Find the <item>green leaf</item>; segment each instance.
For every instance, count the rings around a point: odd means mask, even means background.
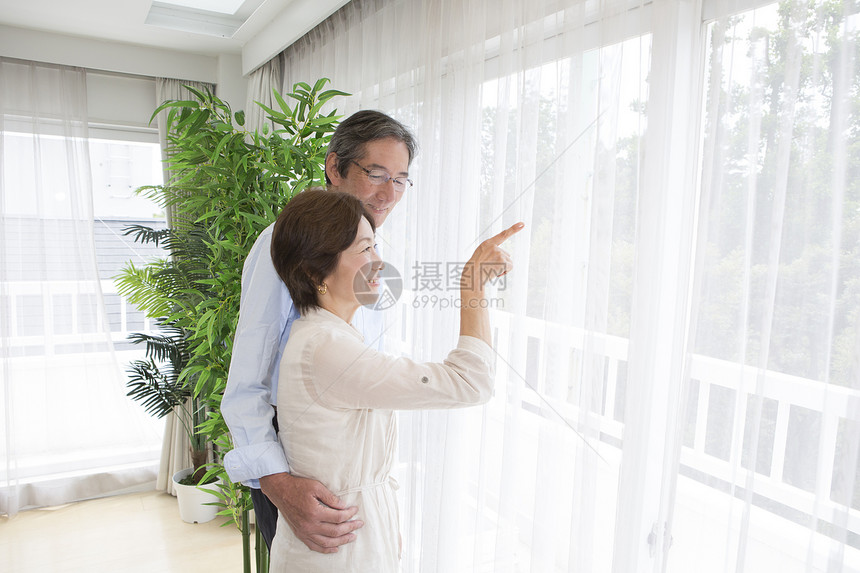
[[[273,91],[274,95],[277,102],[283,113],[287,115],[287,116],[292,115],[292,111],[288,104],[280,94],[276,91]],[[260,105],[269,112],[270,110],[261,104]],[[277,114],[275,112],[273,115]]]
[[[188,85],[183,85],[183,87],[192,93],[202,102],[211,101],[211,98],[207,98],[207,95],[200,91]],[[211,96],[211,93],[208,94]]]
[[[296,92],[302,91],[306,93],[312,91],[311,87],[308,83],[304,82],[296,82],[293,87],[293,91]]]
[[[158,114],[165,109],[174,108],[182,108],[186,109],[190,107],[198,107],[198,102],[190,100],[170,100],[163,103],[155,109],[149,121],[150,125],[154,119],[155,120]]]
[[[328,78],[323,77],[323,78],[318,79],[316,83],[315,83],[312,91],[315,93],[322,89],[325,85],[327,83],[331,80]]]
[[[337,96],[342,96],[347,97],[351,95],[350,93],[337,90],[328,90],[319,94],[318,99],[322,101],[327,101]]]
[[[319,126],[325,125],[329,125],[337,122],[339,118],[335,117],[318,117],[308,122],[312,125]]]

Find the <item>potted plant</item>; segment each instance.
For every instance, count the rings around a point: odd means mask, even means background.
[[[202,523],[214,518],[217,511],[211,504],[216,501],[211,492],[197,488],[217,480],[206,476],[209,439],[199,428],[205,416],[205,406],[193,392],[193,385],[180,378],[189,361],[187,342],[188,332],[177,325],[176,312],[194,305],[201,294],[190,288],[198,280],[204,276],[197,268],[196,258],[202,248],[199,230],[157,229],[136,225],[125,228],[125,235],[134,235],[135,242],[161,244],[168,248],[171,257],[154,261],[139,269],[129,262],[117,279],[118,291],[151,317],[155,317],[158,328],[158,334],[134,333],[128,337],[133,343],[146,345],[145,359],[133,361],[128,368],[128,396],[142,403],[147,412],[159,418],[174,413],[189,439],[192,467],[180,470],[172,476],[182,519],[190,523]]]
[[[232,112],[228,104],[210,93],[188,88],[190,96],[188,100],[164,102],[152,115],[167,109],[169,181],[163,186],[141,188],[141,192],[175,213],[173,225],[198,235],[200,243],[191,242],[195,255],[189,259],[192,282],[182,287],[173,306],[154,316],[165,316],[165,323],[181,330],[187,358],[176,381],[200,402],[197,410],[205,415],[201,422],[193,424],[213,445],[213,459],[206,474],[221,477],[218,493],[223,507],[221,513],[230,517],[242,533],[245,552],[245,570],[250,572],[248,511],[252,506],[247,488],[230,481],[221,463],[222,455],[232,447],[231,438],[220,411],[220,401],[226,384],[241,295],[241,274],[244,261],[259,233],[276,219],[278,213],[291,197],[309,187],[324,185],[324,156],[339,117],[332,111],[324,115],[320,109],[335,96],[348,94],[334,90],[323,90],[328,80],[323,78],[312,85],[298,82],[286,99],[274,91],[278,110],[262,105],[272,129],[246,130],[244,112]],[[265,545],[257,535],[257,572],[266,570]]]

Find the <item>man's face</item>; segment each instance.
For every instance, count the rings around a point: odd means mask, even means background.
[[[373,185],[362,167],[367,170],[382,170],[395,179],[408,177],[409,157],[408,147],[401,141],[390,137],[367,142],[364,146],[364,156],[354,164],[349,165],[346,177],[341,177],[335,168],[337,159],[336,154],[330,154],[326,160],[326,171],[332,184],[330,189],[349,193],[358,198],[372,215],[377,226],[382,225],[388,215],[405,193],[396,191],[392,180],[380,185]]]

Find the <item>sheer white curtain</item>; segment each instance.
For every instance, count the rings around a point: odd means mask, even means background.
[[[153,481],[157,439],[143,412],[125,396],[125,374],[114,355],[96,262],[88,139],[86,71],[0,58],[0,287],[0,485],[0,512],[13,515],[24,507],[57,504],[114,492]]]
[[[794,47],[780,31],[749,24],[745,36],[718,37],[705,15],[718,15],[724,29],[752,16],[727,14],[738,3],[673,0],[415,1],[354,0],[284,52],[285,86],[329,76],[333,87],[355,95],[333,102],[341,113],[380,108],[415,128],[422,148],[411,172],[417,184],[379,232],[385,259],[403,274],[405,288],[388,333],[388,350],[438,361],[455,341],[457,317],[453,299],[457,266],[480,240],[521,219],[528,228],[509,243],[517,268],[491,299],[498,373],[495,398],[483,409],[401,415],[401,489],[405,571],[764,571],[855,570],[860,567],[856,492],[858,393],[857,188],[849,174],[857,166],[852,90],[856,88],[856,21],[841,4],[787,4],[781,9],[819,15],[823,23],[813,40],[798,40],[808,29],[798,22]],[[793,469],[765,475],[750,470],[765,455]],[[783,81],[775,72],[793,65],[810,75]],[[785,371],[775,357],[781,356],[810,368]],[[784,190],[804,172],[805,185],[793,196]],[[786,259],[779,240],[791,242],[794,258]],[[792,124],[805,123],[800,141]]]
[[[856,99],[860,82],[857,7],[848,2],[796,1],[765,5],[756,10],[722,16],[708,23],[703,166],[693,334],[675,515],[675,543],[682,546],[671,569],[684,572],[697,563],[710,562],[709,571],[860,571],[860,488],[858,456],[860,441],[860,213],[860,108]],[[718,499],[709,493],[715,490],[727,493]]]

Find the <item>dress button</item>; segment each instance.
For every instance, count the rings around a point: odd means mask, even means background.
[[[427,383],[429,382],[429,378],[427,376],[423,376],[421,379],[421,382],[426,384]]]

